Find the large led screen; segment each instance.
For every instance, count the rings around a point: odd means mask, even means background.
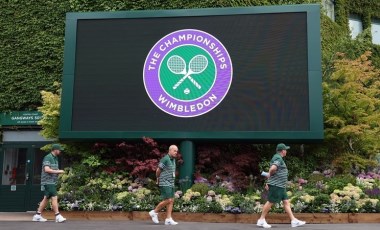
[[[145,136],[161,139],[185,139],[189,140],[204,139],[279,140],[321,140],[323,136],[322,113],[319,4],[286,6],[148,11],[76,13],[67,13],[66,25],[63,89],[60,132],[60,139],[136,139]]]

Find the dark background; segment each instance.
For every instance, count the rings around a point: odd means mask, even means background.
[[[98,19],[78,20],[77,29],[76,58],[72,123],[72,131],[184,131],[188,132],[201,131],[309,131],[309,111],[307,41],[307,26],[306,13],[295,13],[278,13],[239,15],[150,18]],[[170,115],[160,110],[150,99],[145,90],[143,79],[143,69],[145,60],[150,50],[161,38],[170,33],[182,29],[197,29],[209,33],[218,39],[228,50],[233,63],[233,78],[229,92],[221,103],[209,113],[193,118],[181,118]]]

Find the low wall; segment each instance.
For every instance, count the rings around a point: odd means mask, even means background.
[[[308,223],[320,224],[347,223],[380,223],[380,213],[330,213],[326,214],[322,213],[295,213],[296,218],[306,221]],[[251,224],[255,223],[260,216],[259,214],[234,214],[222,213],[218,214],[208,213],[186,213],[174,212],[172,215],[176,221],[189,222],[237,223],[244,223]],[[68,219],[73,220],[113,220],[136,221],[150,221],[151,219],[148,212],[117,212],[95,211],[88,212],[74,211],[69,212],[61,212],[62,215]],[[289,217],[285,214],[268,214],[266,219],[268,223],[275,224],[290,223]],[[44,212],[44,217],[50,219],[54,219],[54,214],[51,212]],[[161,212],[159,215],[159,219],[165,219],[165,212]]]

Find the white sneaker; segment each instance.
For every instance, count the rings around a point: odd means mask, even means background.
[[[152,209],[149,213],[150,217],[151,217],[153,222],[156,224],[160,223],[159,222],[158,218],[158,214],[153,210]]]
[[[165,219],[165,225],[177,225],[178,223],[179,222],[175,222],[172,218],[168,219],[169,218]]]
[[[32,221],[37,222],[45,222],[48,220],[44,218],[43,219],[42,215],[35,214],[33,217]]]
[[[265,219],[258,219],[257,223],[257,227],[258,226],[265,228],[271,228],[271,225],[268,224]]]
[[[61,215],[60,214],[56,216],[55,221],[55,222],[60,223],[64,222],[65,220],[66,222],[66,218],[65,218]]]
[[[305,221],[301,221],[297,219],[295,219],[291,221],[291,227],[298,227],[306,224],[306,222]]]

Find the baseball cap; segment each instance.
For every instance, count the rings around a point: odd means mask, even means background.
[[[276,150],[277,151],[290,149],[290,147],[285,145],[286,144],[281,143],[277,145]]]
[[[51,148],[53,150],[59,150],[63,151],[65,149],[59,144],[53,144]]]

